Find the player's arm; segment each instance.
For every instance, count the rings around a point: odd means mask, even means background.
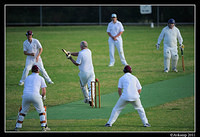
[[[136,77],[136,88],[137,88],[139,95],[141,93],[142,87],[138,79]]]
[[[120,37],[118,36],[122,35],[123,31],[119,32],[115,37]]]
[[[39,58],[39,57],[43,51],[43,48],[39,48],[39,52],[36,58],[36,62],[38,62]]]
[[[116,38],[120,36],[121,34],[122,36],[123,31],[119,32],[116,36],[115,35],[113,39],[116,40]]]
[[[29,53],[26,51],[24,51],[24,55],[33,56],[35,56],[35,53]]]
[[[138,91],[139,95],[141,93],[141,89],[139,89]]]
[[[114,39],[114,35],[113,37],[110,32],[107,32],[109,36],[113,39]]]
[[[164,37],[165,29],[163,29],[160,34],[158,38],[157,44],[159,44],[159,46],[161,42]]]
[[[74,56],[78,56],[79,52],[72,52],[71,55]]]
[[[118,93],[120,97],[122,93],[122,89],[120,88],[118,88]]]
[[[79,66],[81,64],[76,63],[76,61],[71,57],[69,58],[74,65]]]
[[[43,98],[46,94],[46,87],[42,88],[42,96]]]
[[[179,30],[178,28],[177,31],[177,36],[179,43],[180,47],[181,45],[182,47],[183,39]]]

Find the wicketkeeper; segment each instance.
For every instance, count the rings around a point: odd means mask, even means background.
[[[184,50],[183,41],[181,34],[178,28],[176,27],[175,26],[175,20],[173,19],[169,19],[168,22],[168,26],[164,27],[158,39],[158,41],[156,45],[158,51],[160,44],[163,38],[164,38],[164,68],[164,72],[168,73],[168,72],[170,69],[170,59],[172,59],[172,71],[177,72],[178,72],[177,67],[178,60],[179,56],[178,57],[177,42],[177,38],[179,42],[179,46],[180,50]]]
[[[51,130],[47,126],[46,112],[42,101],[46,99],[46,87],[47,87],[43,77],[42,78],[39,74],[39,69],[35,64],[32,68],[32,74],[30,75],[25,79],[24,86],[23,94],[22,99],[22,107],[18,114],[18,118],[16,124],[15,131],[18,131],[21,127],[22,129],[22,124],[24,120],[24,118],[28,111],[31,103],[33,104],[39,114],[42,131]],[[42,95],[40,95],[40,87],[42,90]]]

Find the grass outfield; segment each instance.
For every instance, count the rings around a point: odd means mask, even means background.
[[[116,62],[114,68],[106,67],[109,63],[109,58],[108,37],[106,31],[107,26],[59,26],[53,27],[47,26],[49,27],[6,27],[6,34],[6,95],[6,130],[10,130],[14,128],[15,120],[8,120],[9,117],[17,115],[17,112],[21,104],[21,98],[23,87],[18,86],[19,81],[21,78],[25,63],[26,56],[23,53],[23,42],[26,38],[25,34],[27,30],[31,29],[34,34],[34,38],[37,38],[41,43],[44,50],[42,54],[42,57],[45,69],[55,84],[53,85],[47,85],[47,98],[46,102],[49,107],[72,102],[83,99],[83,96],[80,89],[78,73],[79,72],[78,68],[69,61],[62,52],[61,48],[74,52],[80,50],[79,43],[83,40],[87,41],[92,52],[94,68],[96,77],[101,81],[101,93],[102,95],[118,91],[117,90],[118,79],[123,75],[122,71],[123,67],[121,64],[117,50],[116,49],[115,56]],[[128,63],[132,66],[134,75],[137,76],[140,81],[142,86],[156,82],[165,80],[194,73],[194,28],[191,26],[178,26],[181,32],[184,41],[185,49],[184,53],[185,61],[185,72],[182,71],[181,64],[181,60],[180,51],[179,54],[178,73],[169,72],[168,74],[163,73],[163,43],[159,51],[156,50],[155,45],[158,37],[162,29],[162,27],[151,29],[150,27],[138,26],[124,26],[125,31],[123,34],[123,40],[125,57]],[[71,130],[88,131],[92,131],[92,125],[99,125],[105,124],[106,119],[101,124],[100,120],[85,120],[81,121],[77,120],[64,120],[60,121],[56,120],[49,120],[49,126],[53,128],[55,125],[55,130],[66,130],[70,127],[62,127],[66,122],[73,123]],[[26,122],[26,118],[25,118],[23,130],[40,130],[37,126],[40,120],[31,120]],[[181,125],[177,124],[178,128],[169,124],[166,128],[166,130],[174,130],[178,129],[179,131],[194,130],[193,125],[188,128],[181,128]],[[126,128],[132,132],[132,128],[128,128],[129,119],[122,121],[124,128],[120,126],[114,131],[122,131]],[[187,112],[187,116],[190,122],[194,122],[194,116]],[[95,126],[95,131],[105,130],[102,127]],[[161,127],[153,127],[156,129],[150,129],[159,131],[164,129]],[[153,116],[154,122],[159,122],[156,115]],[[166,122],[170,120],[176,113],[163,121]],[[176,120],[180,117],[186,122],[183,115],[179,115]],[[187,101],[192,101],[192,98],[186,98]],[[118,120],[119,120],[126,115],[121,115]],[[147,113],[153,113],[150,109]],[[30,110],[31,112],[34,108],[32,106]],[[128,125],[124,124],[128,121]],[[161,114],[164,111],[160,110]],[[130,113],[131,115],[135,113]]]

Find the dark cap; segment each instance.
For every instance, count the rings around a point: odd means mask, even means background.
[[[130,72],[128,73],[132,73],[132,68],[128,65],[127,64],[124,68],[123,72],[125,73]]]
[[[30,30],[28,30],[26,34],[26,36],[29,35],[33,35],[32,31]]]
[[[39,69],[37,65],[33,65],[32,68],[32,72],[39,72]]]

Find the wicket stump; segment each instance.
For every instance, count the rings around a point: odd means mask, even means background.
[[[93,91],[92,93],[93,89],[93,85],[92,85],[94,82],[94,93],[95,95],[94,94],[95,100],[94,98],[95,102],[95,106],[97,109],[97,101],[96,88],[96,83],[98,83],[98,92],[99,104],[99,108],[101,108],[101,104],[100,95],[100,83],[98,79],[94,80],[96,81],[91,81],[91,95],[92,105],[92,109],[94,105],[93,102]]]

